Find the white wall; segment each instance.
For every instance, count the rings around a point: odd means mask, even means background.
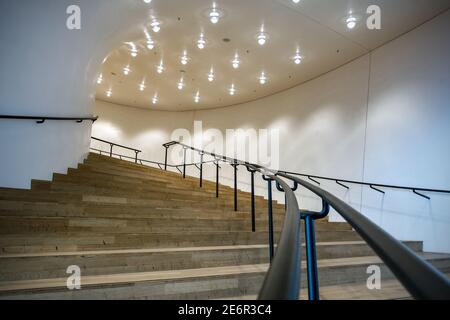
[[[289,90],[258,101],[221,109],[178,113],[148,111],[97,102],[96,111],[102,119],[94,125],[93,132],[101,138],[113,137],[115,142],[144,148],[144,155],[155,160],[163,160],[161,144],[171,139],[171,132],[178,127],[192,130],[193,120],[202,120],[204,129],[215,128],[222,130],[233,128],[275,128],[280,130],[281,169],[354,180],[431,188],[450,189],[450,145],[447,140],[450,135],[449,78],[450,43],[448,33],[450,29],[450,13],[446,12],[430,22],[365,56],[319,78]],[[349,202],[401,240],[423,240],[425,251],[450,252],[450,197],[431,193],[431,202],[406,191],[386,190],[385,196],[367,188],[352,186],[350,193],[334,183],[322,183],[323,187]],[[321,202],[303,190],[299,194],[301,208],[319,209]],[[248,189],[248,174],[240,170],[240,188]],[[231,169],[223,169],[222,181],[231,184]],[[259,192],[266,193],[264,186],[259,178]]]
[[[91,116],[95,97],[96,77],[103,58],[122,41],[127,40],[126,35],[134,30],[146,17],[146,11],[142,9],[143,3],[132,0],[81,0],[77,1],[65,0],[20,0],[20,1],[0,1],[0,40],[2,44],[0,64],[0,114],[17,115],[70,117],[75,116]],[[0,120],[0,147],[2,151],[0,170],[0,187],[29,188],[31,179],[50,179],[53,172],[65,172],[67,168],[80,162],[88,152],[91,123],[76,124],[68,122],[48,123],[39,126],[32,121]],[[70,31],[66,28],[67,6],[77,3],[81,9],[81,30]]]

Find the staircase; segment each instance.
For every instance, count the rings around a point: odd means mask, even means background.
[[[251,232],[250,209],[250,193],[238,192],[238,213],[233,210],[234,189],[220,185],[220,199],[215,198],[215,183],[205,181],[201,189],[197,178],[183,178],[178,174],[90,153],[87,160],[76,169],[69,169],[67,175],[55,174],[52,182],[33,181],[31,190],[0,189],[0,299],[255,299],[268,268],[267,199],[256,197],[257,222],[255,233]],[[317,253],[322,299],[406,299],[409,295],[372,251],[346,223],[330,223],[324,220],[316,223]],[[442,271],[450,274],[450,255],[423,253],[420,241],[405,243]],[[382,290],[367,290],[367,267],[374,264],[379,265],[382,271]],[[67,268],[74,264],[81,268],[81,290],[67,290]],[[276,240],[279,235],[284,216],[284,205],[273,202]],[[303,262],[302,299],[306,298],[306,268]]]

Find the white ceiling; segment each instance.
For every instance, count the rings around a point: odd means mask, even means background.
[[[142,3],[142,10],[148,10],[149,22],[141,27],[141,32],[128,39],[124,39],[124,45],[110,53],[101,68],[103,82],[97,86],[97,99],[120,104],[149,109],[177,111],[194,110],[222,107],[258,99],[295,86],[336,68],[401,35],[449,8],[450,0],[301,0],[297,5],[290,0],[219,0],[215,2],[224,15],[217,24],[211,24],[206,13],[212,6],[213,0],[154,0],[149,4]],[[382,29],[378,31],[368,30],[365,25],[366,9],[371,4],[380,5],[382,12]],[[352,30],[347,29],[345,19],[351,9],[360,18],[357,27]],[[262,25],[270,38],[263,47],[257,43],[256,37]],[[146,48],[145,29],[156,43],[153,51]],[[161,22],[161,30],[155,34],[150,26],[152,16]],[[295,65],[292,59],[298,47],[304,59],[300,65]],[[201,32],[205,34],[206,46],[202,51],[196,45]],[[139,53],[134,59],[130,53],[130,47],[126,42],[136,43]],[[237,52],[242,63],[238,69],[233,69],[231,62]],[[190,60],[187,65],[182,65],[180,59],[185,49]],[[267,84],[261,85],[258,78],[263,70],[268,78]],[[210,68],[214,67],[215,81],[209,82],[207,78]],[[177,84],[183,75],[186,85],[183,90],[177,90]],[[165,71],[158,75],[156,68],[163,59]],[[131,72],[127,77],[123,73],[123,67],[130,65]],[[232,97],[228,90],[233,83],[237,93]],[[145,80],[145,91],[139,91],[139,85]],[[198,90],[201,100],[196,104],[194,98]],[[152,105],[152,98],[156,93],[159,101]],[[112,96],[107,98],[106,91],[112,89]],[[225,37],[231,41],[224,42]]]

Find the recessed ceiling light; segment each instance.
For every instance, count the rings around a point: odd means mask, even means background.
[[[259,76],[260,84],[266,84],[267,80],[267,78],[264,72],[262,72],[260,78]]]
[[[300,1],[301,0],[292,0],[293,3],[298,4]]]
[[[147,41],[147,47],[150,51],[151,50],[154,48],[154,42],[150,37]]]
[[[160,24],[161,26],[160,22],[155,19],[153,19],[151,24],[150,25],[152,28],[153,32],[158,33],[160,30]]]
[[[197,42],[197,47],[200,49],[204,49],[206,44],[206,42],[204,38],[204,34],[202,32],[200,35],[200,38]]]
[[[214,69],[212,68],[211,67],[210,73],[208,75],[208,81],[210,82],[214,81],[215,77],[214,73]]]
[[[151,0],[143,0],[144,3],[149,4],[153,1]]]
[[[187,55],[187,53],[185,50],[183,53],[183,57],[182,55],[180,60],[181,62],[181,64],[185,65],[187,64],[189,59]]]
[[[233,68],[235,68],[235,69],[239,68],[240,64],[239,56],[236,52],[234,59],[232,61]]]
[[[348,29],[350,29],[350,30],[355,28],[357,23],[357,18],[354,16],[353,15],[351,11],[350,13],[346,20],[346,24]]]
[[[301,64],[301,63],[303,59],[304,58],[300,55],[300,51],[301,50],[297,49],[296,54],[293,58],[294,63],[298,65]]]
[[[261,28],[260,32],[257,36],[257,38],[258,44],[262,46],[266,44],[268,37],[267,33],[264,32],[264,24]]]
[[[124,75],[128,75],[131,71],[130,67],[129,66],[129,65],[125,67],[124,66],[123,71]]]
[[[130,47],[131,56],[133,57],[137,57],[138,53],[138,50],[136,46],[133,42],[129,42],[127,43]]]
[[[184,77],[183,79],[182,77],[178,83],[178,86],[177,86],[179,90],[182,90],[183,89],[185,85],[184,81]]]
[[[231,96],[235,95],[236,91],[234,84],[232,84],[229,90],[229,93]]]
[[[162,59],[160,63],[157,67],[157,72],[160,74],[162,74],[165,68],[164,67],[164,66]]]
[[[152,99],[152,103],[155,104],[158,102],[158,95],[156,92]]]
[[[145,80],[143,80],[141,84],[139,86],[140,91],[144,91],[146,87],[145,84]]]
[[[106,93],[107,97],[111,97],[112,95],[112,89],[109,89]]]
[[[100,74],[97,80],[97,84],[101,84],[103,81],[103,76],[104,75]]]
[[[200,99],[200,94],[198,90],[194,98],[195,103],[199,103]]]
[[[208,16],[210,20],[211,23],[216,24],[218,23],[220,19],[223,15],[223,14],[219,9],[218,11],[217,7],[215,3],[213,3],[213,6],[211,10],[209,11]]]

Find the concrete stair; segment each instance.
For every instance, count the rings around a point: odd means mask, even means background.
[[[94,154],[90,154],[87,160],[76,169],[70,169],[67,175],[55,174],[53,181],[33,181],[31,190],[0,189],[0,299],[255,299],[268,267],[267,201],[260,197],[256,198],[257,218],[257,232],[251,232],[250,209],[250,194],[239,191],[239,211],[233,211],[233,189],[220,185],[220,199],[215,198],[215,184],[206,180],[201,190],[197,179],[190,177],[183,179],[179,174],[168,172]],[[331,223],[324,220],[317,222],[316,230],[321,294],[324,299],[402,299],[410,297],[384,265],[347,223]],[[410,241],[406,244],[444,272],[450,273],[450,255],[422,253],[422,243]],[[377,264],[382,270],[382,290],[370,291],[365,287],[367,266]],[[82,289],[71,291],[66,288],[67,267],[72,265],[80,266]],[[275,238],[279,237],[284,216],[284,205],[274,202]],[[306,287],[306,271],[303,257],[302,288]]]

